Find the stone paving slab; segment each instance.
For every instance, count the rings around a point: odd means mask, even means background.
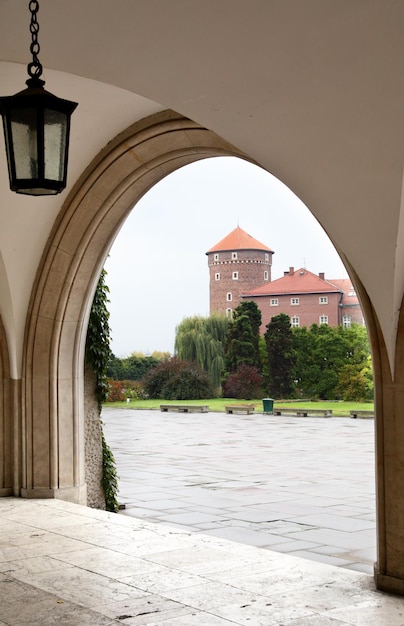
[[[115,455],[120,479],[120,500],[126,507],[124,514],[189,530],[273,550],[372,573],[376,558],[374,448],[374,423],[366,420],[304,418],[264,415],[189,414],[165,413],[127,409],[105,409],[102,416],[106,437]]]
[[[0,541],[3,548],[0,573],[0,626],[111,626],[120,624],[135,626],[404,626],[404,599],[375,591],[373,577],[358,572],[193,532],[185,532],[164,524],[156,524],[128,516],[108,513],[58,500],[26,500],[19,498],[0,498]],[[35,549],[35,557],[17,553],[22,544],[29,554],[31,541]]]

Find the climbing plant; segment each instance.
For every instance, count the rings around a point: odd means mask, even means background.
[[[107,377],[107,372],[108,366],[111,356],[110,341],[109,312],[107,306],[109,289],[105,281],[106,271],[102,270],[97,286],[93,301],[89,319],[86,341],[86,358],[87,362],[96,374],[96,396],[101,413],[102,402],[106,399],[108,390]]]
[[[99,412],[101,415],[102,402],[106,399],[108,390],[107,375],[108,364],[111,356],[110,343],[109,312],[107,307],[109,290],[105,281],[106,271],[102,270],[97,286],[90,314],[86,340],[86,361],[96,375],[95,395],[98,403]],[[104,490],[106,511],[116,512],[120,509],[117,498],[118,488],[118,479],[115,461],[113,454],[105,439],[101,424],[102,450],[102,485]]]

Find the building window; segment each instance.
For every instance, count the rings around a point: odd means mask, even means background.
[[[343,327],[346,328],[350,328],[351,326],[351,318],[349,315],[345,314],[343,317]]]
[[[232,275],[232,279],[234,280],[238,280],[238,272],[233,272]]]
[[[216,253],[214,255],[214,261],[219,261],[219,255],[220,254]]]
[[[226,317],[230,318],[231,320],[233,313],[233,312],[231,308],[227,308],[226,311]]]
[[[270,306],[278,306],[279,304],[278,298],[274,298],[270,299]]]
[[[215,273],[215,281],[219,281],[220,279],[220,273]]]
[[[228,292],[230,293],[227,293],[226,300],[228,301],[232,301],[232,293]]]
[[[265,253],[265,261],[267,261],[268,263],[269,259],[269,254],[267,253]]]
[[[322,316],[320,316],[319,321],[320,325],[323,324],[329,325],[328,324],[328,316],[324,315]]]
[[[264,271],[264,280],[267,281],[268,281],[269,277],[268,271]]]
[[[300,326],[299,317],[295,316],[291,318],[291,326],[294,327],[298,327]]]
[[[319,299],[319,304],[328,304],[328,297],[326,296],[320,296]]]
[[[299,305],[299,298],[291,298],[291,305],[295,306],[298,305]]]
[[[232,260],[237,260],[237,252],[232,252],[232,257],[231,255]]]

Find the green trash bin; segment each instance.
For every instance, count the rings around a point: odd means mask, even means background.
[[[263,413],[266,414],[273,414],[274,400],[270,398],[264,398],[263,401]]]

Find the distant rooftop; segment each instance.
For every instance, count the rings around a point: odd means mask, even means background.
[[[267,252],[273,253],[273,250],[260,242],[239,227],[237,227],[218,243],[211,248],[206,254],[209,254],[213,252],[217,252],[241,250],[263,250]]]
[[[317,293],[321,293],[344,292],[343,286],[335,283],[340,283],[343,281],[337,281],[333,282],[326,280],[323,273],[317,275],[304,268],[300,268],[296,270],[291,266],[288,271],[285,272],[283,277],[270,282],[243,294],[243,297],[250,296],[260,296],[290,294]],[[348,279],[346,282],[351,284]]]

